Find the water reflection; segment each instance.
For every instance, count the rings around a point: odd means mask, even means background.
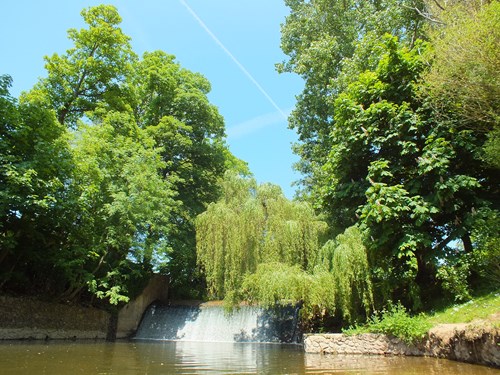
[[[442,359],[415,357],[385,356],[337,355],[323,355],[306,353],[305,356],[305,373],[324,374],[357,374],[370,375],[374,374],[413,375],[439,375],[466,374],[470,375],[495,374],[499,374],[498,370],[491,369],[483,366],[471,365]]]
[[[465,374],[472,375],[488,375],[499,374],[498,370],[455,362],[426,358],[381,357],[351,356],[327,356],[312,354],[304,354],[301,347],[292,345],[244,343],[155,342],[119,342],[115,343],[95,342],[52,342],[46,343],[0,343],[0,374],[18,375],[45,374],[57,375],[68,374],[147,374],[151,375],[170,374],[348,374],[370,375],[374,374],[405,375],[421,374],[430,375],[434,374],[445,375]]]

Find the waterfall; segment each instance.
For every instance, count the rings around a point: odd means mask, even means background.
[[[276,309],[264,309],[252,306],[242,306],[236,309],[231,313],[227,313],[221,305],[208,303],[195,305],[170,305],[152,304],[145,312],[136,334],[135,338],[145,340],[165,340],[211,342],[276,342],[295,343],[299,341],[298,318],[298,307],[283,307]]]

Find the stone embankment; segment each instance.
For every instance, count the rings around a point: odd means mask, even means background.
[[[8,340],[21,339],[107,339],[110,315],[102,310],[51,303],[29,298],[17,298],[6,296],[0,296],[0,339]]]
[[[395,355],[422,356],[445,358],[459,361],[486,365],[500,368],[500,329],[486,322],[475,322],[468,324],[450,324],[440,325],[430,330],[427,339],[418,345],[408,345],[397,338],[379,334],[364,334],[349,336],[342,334],[313,334],[305,335],[304,342],[305,351],[310,353],[333,354]]]
[[[166,276],[156,275],[151,279],[146,287],[138,297],[131,301],[120,310],[118,316],[116,330],[116,338],[130,338],[136,331],[142,318],[143,314],[149,305],[154,301],[166,302],[168,298],[168,279]]]
[[[7,296],[0,296],[0,340],[19,340],[34,339],[38,340],[59,339],[105,339],[112,340],[116,338],[126,338],[133,334],[138,327],[143,313],[150,303],[156,300],[166,300],[168,290],[168,281],[166,277],[158,275],[153,277],[140,295],[122,308],[117,315],[113,316],[105,311],[94,308],[78,306],[71,306],[63,304],[42,301],[32,298],[24,297],[18,298]]]
[[[423,352],[416,347],[406,344],[402,341],[394,337],[387,336],[382,334],[372,334],[368,333],[350,336],[339,333],[333,334],[306,334],[304,340],[304,347],[306,352],[310,353],[333,354],[351,354],[374,355],[423,355]]]

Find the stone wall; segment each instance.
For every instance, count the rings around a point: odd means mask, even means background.
[[[304,338],[304,345],[305,351],[311,353],[334,354],[354,354],[377,355],[423,355],[423,352],[416,347],[407,345],[399,339],[380,334],[362,334],[351,336],[339,333],[337,334],[306,334]]]
[[[123,307],[118,314],[113,316],[105,311],[99,309],[45,302],[32,298],[23,297],[19,298],[0,296],[0,340],[51,339],[105,339],[126,338],[135,332],[146,308],[155,300],[166,301],[168,291],[168,283],[166,277],[160,276],[154,276],[150,281],[142,293],[135,299]]]
[[[116,338],[127,338],[131,336],[135,333],[142,318],[144,312],[151,303],[155,301],[166,302],[168,298],[168,280],[166,276],[156,275],[151,279],[146,287],[140,295],[135,299],[131,301],[121,309],[118,315],[118,318],[116,330]]]
[[[45,302],[30,298],[17,298],[5,296],[0,296],[0,339],[10,339],[14,340],[27,339],[105,339],[108,334],[110,315],[102,310],[51,303]]]
[[[311,353],[335,354],[396,355],[425,356],[444,358],[466,362],[486,365],[500,368],[500,333],[497,327],[484,323],[438,325],[430,331],[426,341],[417,346],[406,344],[397,338],[379,334],[364,334],[349,336],[342,334],[309,334],[304,336],[304,351]]]

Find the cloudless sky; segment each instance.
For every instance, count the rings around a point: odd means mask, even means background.
[[[139,55],[146,51],[162,50],[175,56],[182,67],[202,74],[211,82],[212,88],[209,98],[225,119],[227,138],[232,153],[249,164],[250,169],[259,183],[268,182],[280,185],[287,197],[292,198],[294,193],[291,183],[300,177],[292,171],[292,165],[298,158],[291,152],[291,144],[298,139],[294,131],[288,129],[286,117],[295,105],[295,96],[301,91],[303,84],[300,78],[291,74],[277,74],[274,65],[286,59],[280,48],[280,24],[284,22],[288,9],[281,0],[113,0],[104,1],[83,0],[1,0],[0,40],[1,44],[0,74],[10,74],[14,81],[11,93],[16,98],[21,91],[29,90],[38,79],[45,76],[43,57],[55,53],[62,54],[72,45],[66,34],[69,28],[79,29],[85,26],[80,14],[82,9],[103,3],[115,5],[123,20],[121,27],[130,38],[134,51]]]

